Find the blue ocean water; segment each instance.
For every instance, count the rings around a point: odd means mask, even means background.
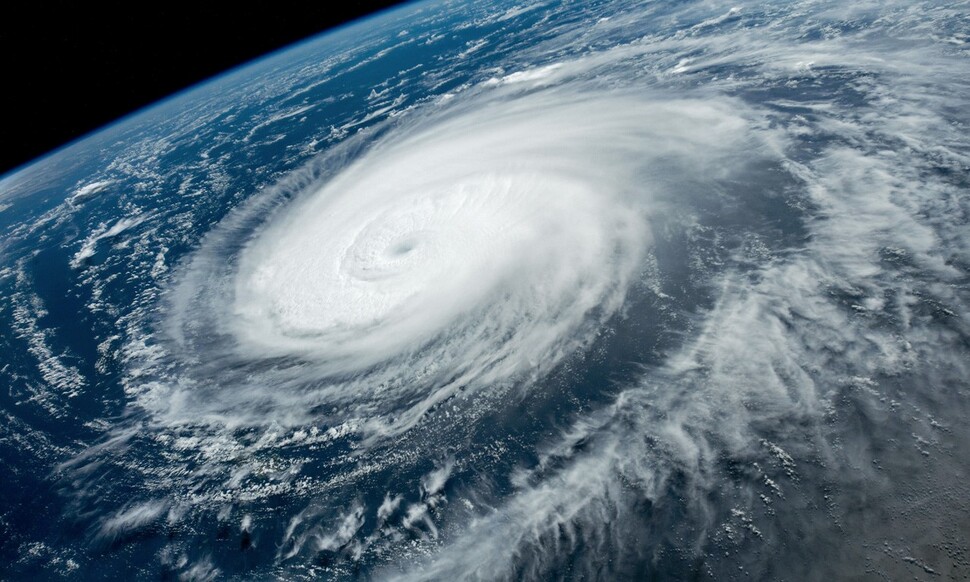
[[[0,497],[0,576],[12,579],[685,579],[818,579],[966,574],[966,484],[968,297],[966,86],[967,9],[959,2],[845,7],[831,3],[718,6],[696,3],[413,3],[270,56],[145,110],[0,180],[0,412]]]

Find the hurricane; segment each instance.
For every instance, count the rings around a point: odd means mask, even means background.
[[[970,272],[967,14],[965,3],[843,5],[814,1],[783,6],[674,3],[530,4],[419,2],[291,49],[145,113],[101,143],[93,168],[73,182],[65,198],[13,230],[1,246],[13,336],[23,341],[24,364],[3,369],[25,380],[17,401],[79,428],[44,460],[51,521],[69,531],[71,568],[41,529],[17,572],[89,572],[103,562],[111,575],[159,575],[182,579],[488,580],[793,579],[958,576],[967,574],[967,479]],[[45,329],[59,284],[46,282],[42,260],[57,261],[95,342],[58,343],[61,331]]]
[[[745,120],[724,104],[540,93],[505,103],[467,106],[392,129],[357,159],[319,184],[309,177],[301,189],[275,191],[241,212],[230,227],[205,243],[175,289],[171,312],[176,362],[193,360],[183,352],[215,354],[219,369],[240,369],[215,386],[179,388],[178,405],[164,414],[213,415],[228,423],[307,422],[306,411],[335,405],[337,416],[358,418],[372,431],[394,435],[414,425],[429,409],[465,391],[521,390],[585,347],[620,313],[630,286],[651,284],[643,262],[651,246],[649,216],[679,191],[667,183],[691,163],[719,164],[746,141],[748,149],[759,144],[744,131]],[[258,217],[285,192],[290,200],[263,222]],[[220,375],[203,363],[200,372],[208,377]],[[240,240],[246,243],[227,253],[227,243]]]

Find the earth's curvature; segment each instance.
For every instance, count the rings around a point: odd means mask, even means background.
[[[966,2],[629,3],[483,2],[419,2],[314,39],[159,104],[0,180],[0,462],[0,577],[5,579],[682,580],[963,579],[970,575],[970,280],[970,9]]]

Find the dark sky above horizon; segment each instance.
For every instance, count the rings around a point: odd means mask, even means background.
[[[231,12],[201,3],[192,9],[161,3],[129,13],[95,3],[33,3],[6,10],[0,22],[0,61],[2,69],[2,138],[0,142],[0,175],[145,106],[224,71],[305,38],[398,3],[402,0],[349,0],[336,6],[277,1],[256,7],[235,6]]]

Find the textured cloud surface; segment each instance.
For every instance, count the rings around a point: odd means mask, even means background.
[[[135,546],[146,563],[181,576],[431,580],[666,579],[819,579],[967,574],[968,489],[970,286],[966,5],[840,5],[818,1],[778,7],[614,2],[580,7],[422,4],[370,24],[371,36],[323,38],[272,60],[240,86],[185,110],[162,145],[148,139],[106,172],[72,186],[73,199],[38,222],[38,233],[75,223],[89,205],[107,204],[115,187],[178,192],[170,208],[135,197],[118,217],[86,217],[86,236],[65,238],[65,256],[96,312],[115,316],[98,346],[100,370],[117,364],[123,412],[89,423],[104,430],[60,458],[54,474],[85,546],[107,553]],[[47,360],[65,361],[45,344],[40,299],[18,286],[18,329]],[[197,176],[167,173],[160,159],[199,146]],[[120,272],[139,290],[137,302],[109,301]],[[17,286],[30,283],[22,259]]]

